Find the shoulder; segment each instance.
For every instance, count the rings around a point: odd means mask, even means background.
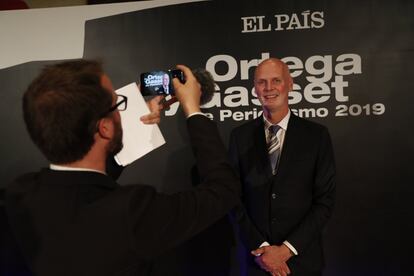
[[[38,187],[37,183],[40,176],[40,172],[33,172],[24,174],[18,177],[12,182],[6,186],[4,194],[4,202],[7,213],[14,215],[14,214],[20,210],[24,210],[30,206],[32,202],[28,202],[33,198],[31,196],[37,191]],[[29,201],[26,200],[29,198]]]
[[[293,114],[292,113],[290,120],[289,119],[288,129],[288,131],[290,127],[295,128],[297,128],[303,131],[314,133],[328,132],[328,131],[327,127],[322,124],[306,119],[299,117]]]
[[[260,117],[242,124],[242,125],[236,127],[231,131],[231,135],[235,135],[242,134],[252,133],[254,129],[260,126],[263,126],[263,119],[260,115]]]
[[[114,196],[118,195],[120,197],[127,197],[128,199],[128,203],[134,205],[136,204],[141,205],[146,205],[146,203],[150,202],[156,198],[160,195],[154,187],[148,185],[136,184],[132,184],[134,185],[121,186],[114,192]]]
[[[25,192],[31,189],[35,184],[39,178],[41,173],[37,172],[29,172],[31,173],[26,173],[17,177],[15,180],[6,187],[6,197],[7,195],[16,194],[20,194]]]
[[[143,194],[153,196],[157,194],[158,193],[155,187],[149,185],[139,184],[130,184],[132,185],[120,186],[117,190],[118,192],[130,194]]]

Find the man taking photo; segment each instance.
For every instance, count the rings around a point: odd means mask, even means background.
[[[126,97],[116,95],[109,78],[103,70],[101,64],[95,61],[77,60],[57,64],[46,67],[25,92],[23,100],[23,110],[26,126],[32,140],[50,162],[50,167],[21,176],[7,188],[6,206],[10,223],[22,251],[35,275],[49,276],[64,275],[148,275],[152,265],[152,259],[164,251],[186,240],[219,219],[237,203],[239,196],[238,190],[239,183],[228,162],[225,148],[220,138],[215,124],[200,113],[200,85],[188,67],[176,66],[184,72],[186,79],[185,85],[173,78],[176,95],[187,117],[187,125],[201,179],[202,185],[190,191],[168,195],[157,193],[153,187],[143,185],[121,186],[113,178],[120,172],[113,162],[113,156],[122,149],[122,127],[119,113],[128,108]],[[140,119],[147,124],[159,121],[159,109],[155,108],[152,113]]]

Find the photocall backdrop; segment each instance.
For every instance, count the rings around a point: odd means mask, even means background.
[[[295,83],[290,96],[290,108],[295,114],[326,125],[331,132],[337,163],[337,201],[334,213],[325,231],[325,244],[327,264],[325,275],[410,275],[414,228],[412,198],[414,194],[413,173],[413,112],[414,92],[412,63],[414,59],[414,7],[411,1],[345,1],[341,0],[329,1],[206,1],[167,6],[121,14],[87,21],[85,25],[84,57],[101,59],[116,88],[138,80],[140,72],[172,68],[177,64],[185,64],[193,68],[206,68],[215,78],[217,90],[211,102],[204,106],[203,111],[216,122],[226,143],[233,128],[260,115],[261,109],[253,88],[253,71],[259,61],[269,57],[279,57],[288,64]],[[56,61],[37,61],[0,69],[0,78],[2,89],[0,105],[2,132],[1,188],[5,186],[19,174],[48,165],[28,137],[22,120],[21,99],[26,87],[44,65]],[[124,186],[139,183],[155,186],[158,190],[169,193],[188,189],[195,185],[194,160],[188,142],[184,117],[177,103],[163,114],[160,126],[167,143],[129,166],[118,181]],[[198,236],[156,260],[153,275],[236,275],[244,266],[236,260],[239,244],[226,217]]]

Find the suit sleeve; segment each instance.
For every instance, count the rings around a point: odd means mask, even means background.
[[[312,189],[313,197],[312,206],[307,214],[295,230],[291,232],[287,239],[295,248],[298,252],[300,254],[306,250],[306,249],[314,240],[319,238],[325,225],[330,217],[334,206],[336,185],[335,182],[335,163],[332,144],[330,136],[326,128],[322,128],[320,139],[318,154],[316,161],[315,175]]]
[[[258,248],[266,240],[251,220],[243,204],[243,194],[241,197],[241,202],[232,210],[230,214],[232,219],[236,224],[238,226],[239,230],[240,237],[245,245],[250,250],[254,250]],[[232,165],[239,177],[240,177],[239,153],[236,134],[233,131],[230,136],[229,151],[230,161]]]
[[[132,199],[128,207],[129,221],[131,225],[133,238],[137,249],[146,257],[150,258],[171,247],[191,237],[225,215],[239,200],[239,182],[228,160],[228,156],[215,124],[209,119],[201,115],[196,115],[187,119],[188,130],[200,177],[201,185],[189,191],[168,195],[156,193],[154,189],[147,188],[145,191],[137,192],[136,199]]]

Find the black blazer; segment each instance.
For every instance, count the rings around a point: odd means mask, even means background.
[[[290,269],[300,266],[309,270],[321,270],[323,265],[323,255],[321,239],[322,230],[331,214],[334,205],[335,185],[335,168],[333,152],[330,136],[326,128],[318,124],[300,118],[291,114],[282,150],[277,174],[273,177],[269,161],[265,138],[263,117],[260,117],[233,130],[230,139],[230,154],[232,163],[240,175],[242,186],[242,201],[244,206],[239,206],[235,212],[236,218],[240,225],[242,239],[249,250],[257,249],[265,240],[272,244],[280,245],[286,240],[294,246],[299,254],[288,261]]]
[[[140,185],[120,186],[110,177],[99,173],[89,172],[54,171],[47,169],[24,175],[7,188],[7,210],[11,224],[35,275],[47,276],[68,275],[78,276],[107,275],[147,275],[151,270],[151,260],[160,253],[189,238],[220,218],[238,202],[240,195],[238,191],[240,185],[228,161],[225,148],[220,138],[215,124],[204,116],[196,115],[187,120],[190,139],[194,150],[202,185],[190,191],[169,195],[157,193],[152,187]]]

